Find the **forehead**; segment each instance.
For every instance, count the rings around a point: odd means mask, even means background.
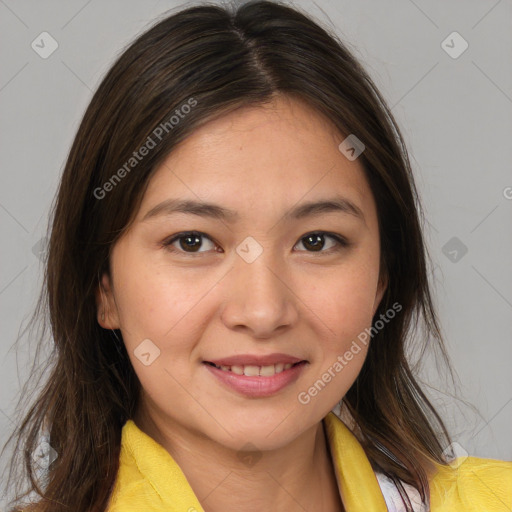
[[[205,123],[174,149],[152,177],[140,208],[139,219],[156,204],[169,198],[183,197],[196,200],[208,200],[243,213],[253,209],[261,215],[282,215],[285,208],[331,195],[342,195],[358,205],[369,216],[375,215],[375,203],[359,160],[350,161],[337,149],[344,137],[327,118],[303,101],[285,96],[281,96],[262,106],[244,107]]]

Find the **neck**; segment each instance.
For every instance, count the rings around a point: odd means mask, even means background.
[[[138,413],[134,419],[139,428],[154,439],[168,451],[184,473],[193,491],[207,512],[223,512],[227,510],[242,510],[246,512],[259,512],[264,509],[277,512],[311,510],[318,512],[340,512],[344,510],[341,500],[323,422],[316,424],[286,446],[273,450],[242,457],[239,453],[222,446],[208,438],[202,437],[179,425],[152,419],[149,414]]]

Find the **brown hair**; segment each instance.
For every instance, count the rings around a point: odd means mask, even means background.
[[[9,440],[16,436],[18,453],[13,456],[9,481],[22,482],[14,476],[19,453],[24,455],[23,470],[29,478],[29,486],[18,499],[35,490],[39,496],[36,511],[98,512],[105,509],[117,474],[122,425],[137,411],[140,384],[129,359],[119,330],[103,330],[97,322],[95,295],[101,275],[109,270],[109,253],[137,210],[153,172],[175,146],[207,120],[242,106],[259,105],[270,101],[275,94],[293,95],[304,100],[333,122],[342,134],[355,134],[367,147],[359,157],[377,204],[381,245],[381,269],[390,280],[374,321],[397,301],[403,311],[374,336],[359,377],[343,399],[363,433],[362,444],[373,467],[391,477],[397,484],[409,510],[410,506],[399,479],[416,487],[427,504],[429,499],[428,473],[437,464],[445,464],[441,453],[450,440],[446,428],[415,379],[405,352],[421,319],[424,327],[419,343],[423,349],[428,345],[436,346],[449,366],[429,288],[426,249],[422,233],[422,212],[403,139],[391,113],[371,79],[342,42],[298,10],[270,1],[253,1],[234,8],[211,5],[193,6],[165,18],[141,35],[122,53],[100,84],[85,113],[71,148],[53,208],[44,286],[34,318],[48,311],[53,341],[50,374],[34,402]],[[31,456],[46,424],[57,459],[49,466],[44,485],[37,478]],[[168,128],[157,145],[118,180],[113,176],[164,122]],[[169,121],[176,111],[195,102],[176,123]]]

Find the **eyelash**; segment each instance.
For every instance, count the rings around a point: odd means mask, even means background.
[[[194,252],[188,252],[172,247],[173,243],[189,236],[197,236],[206,238],[216,245],[217,245],[209,236],[204,233],[196,231],[187,231],[176,234],[162,242],[162,246],[170,252],[192,257],[198,254],[208,253],[210,251]],[[301,237],[297,243],[298,243],[309,236],[316,235],[322,235],[334,239],[337,243],[339,247],[332,247],[326,251],[322,250],[317,252],[321,254],[330,254],[333,252],[337,252],[349,247],[352,244],[343,237],[334,233],[322,231],[315,231],[306,234]],[[317,251],[299,251],[302,252],[308,252],[313,254]]]

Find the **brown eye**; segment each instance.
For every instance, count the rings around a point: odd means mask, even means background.
[[[302,237],[300,242],[306,248],[308,252],[330,252],[331,249],[338,250],[349,245],[347,241],[343,238],[337,235],[331,233],[318,232],[314,233],[308,234]],[[323,250],[326,244],[326,239],[334,240],[334,243],[330,243],[332,244],[327,247],[327,250]]]
[[[198,250],[203,246],[203,239],[207,239],[213,247],[211,248],[216,248],[216,246],[206,234],[195,232],[187,232],[185,233],[180,233],[164,243],[163,245],[173,252],[196,253],[206,252],[210,249],[203,251]],[[175,245],[177,242],[178,246]]]

